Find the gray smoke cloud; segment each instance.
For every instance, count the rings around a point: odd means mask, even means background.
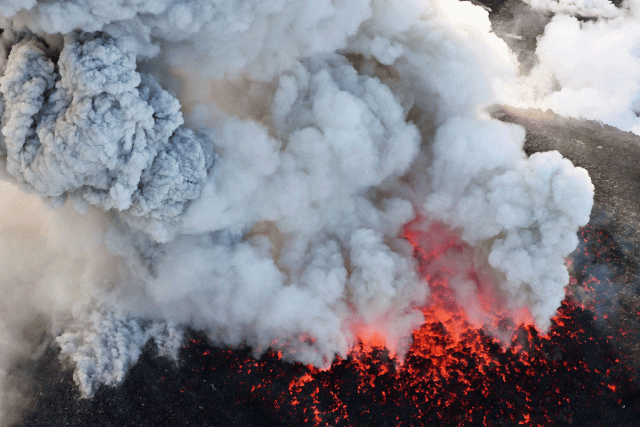
[[[463,271],[478,269],[491,279],[493,291],[505,312],[527,310],[543,331],[562,300],[568,276],[563,260],[577,245],[576,230],[588,221],[594,191],[587,174],[553,151],[528,157],[523,153],[524,129],[490,119],[484,108],[513,98],[520,88],[515,55],[491,31],[486,10],[466,2],[350,1],[199,2],[195,1],[103,2],[35,1],[0,4],[1,60],[0,177],[5,180],[0,188],[0,287],[9,298],[0,304],[0,384],[10,377],[12,364],[49,343],[23,333],[34,328],[33,319],[75,367],[75,379],[84,396],[91,396],[100,384],[118,385],[151,337],[166,354],[176,356],[184,326],[198,328],[220,344],[251,346],[258,355],[269,347],[282,350],[284,359],[328,367],[336,356],[345,357],[361,337],[377,335],[401,358],[411,343],[411,334],[424,320],[420,309],[429,303],[429,284],[418,275],[412,247],[402,235],[405,225],[419,217],[415,227],[426,230],[436,220],[469,247],[464,257],[445,252],[437,265],[453,273],[449,279],[472,320],[482,324],[495,314],[477,304],[479,294]],[[2,400],[11,400],[10,390],[1,384]]]
[[[11,47],[0,84],[0,91],[4,103],[2,135],[0,154],[6,154],[6,170],[22,187],[47,197],[58,206],[70,197],[78,204],[89,203],[107,210],[118,209],[133,223],[142,224],[140,217],[149,220],[146,226],[151,233],[154,221],[164,223],[181,214],[189,201],[199,197],[202,184],[213,161],[210,144],[196,137],[192,131],[179,127],[183,122],[179,102],[150,78],[136,72],[135,55],[124,50],[112,37],[85,33],[75,33],[66,36],[56,65],[49,59],[42,44],[33,37],[26,36]]]

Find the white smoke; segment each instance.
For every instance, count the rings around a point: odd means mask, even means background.
[[[470,244],[489,245],[488,263],[507,276],[499,287],[509,296],[508,301],[516,307],[529,307],[538,327],[545,329],[550,325],[550,319],[564,297],[564,287],[569,279],[566,268],[558,259],[569,255],[579,242],[574,230],[588,222],[591,205],[584,202],[594,196],[586,170],[575,168],[557,152],[537,153],[526,159],[522,150],[523,132],[521,128],[494,122],[476,123],[459,119],[452,119],[436,131],[435,144],[435,159],[430,171],[435,192],[427,196],[424,208],[429,214],[455,228],[461,228],[461,238]]]
[[[535,9],[544,12],[552,12],[558,14],[567,14],[576,15],[585,18],[612,18],[622,15],[621,11],[609,0],[525,0],[525,2]]]
[[[150,337],[169,355],[177,355],[181,326],[191,326],[228,345],[248,344],[258,353],[269,347],[281,349],[285,358],[327,368],[336,356],[346,356],[363,331],[376,331],[400,357],[411,343],[411,332],[424,321],[420,308],[428,303],[429,285],[418,276],[412,248],[403,237],[403,226],[417,217],[441,221],[478,251],[474,261],[491,270],[507,308],[527,308],[543,330],[561,301],[568,278],[564,258],[577,246],[576,228],[588,221],[594,191],[587,174],[555,152],[524,156],[522,128],[489,119],[483,109],[513,93],[517,64],[507,46],[491,32],[486,10],[458,1],[307,0],[203,2],[178,0],[141,2],[63,1],[4,3],[0,8],[2,33],[0,174],[31,196],[5,184],[0,193],[0,287],[13,298],[2,305],[1,371],[34,349],[20,335],[35,315],[47,318],[48,332],[76,367],[75,379],[86,397],[100,384],[118,384]],[[460,304],[474,296],[461,279]],[[156,82],[176,91],[173,96]],[[48,211],[41,199],[56,207]]]
[[[637,1],[629,0],[622,9],[613,8],[617,13],[610,13],[612,6],[593,2],[592,16],[600,19],[581,22],[576,16],[581,12],[569,9],[553,17],[538,41],[536,52],[538,63],[516,88],[513,103],[545,109],[549,108],[558,114],[601,121],[624,130],[640,134],[640,36],[640,12]]]

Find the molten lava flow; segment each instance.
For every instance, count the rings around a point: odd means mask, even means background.
[[[414,334],[414,342],[404,360],[397,361],[374,335],[368,335],[346,359],[337,359],[328,370],[281,362],[279,353],[267,352],[259,361],[249,356],[250,350],[215,350],[195,340],[188,348],[202,367],[197,374],[201,381],[214,387],[213,398],[202,392],[200,401],[220,399],[254,412],[264,425],[401,426],[545,426],[567,425],[590,426],[634,426],[640,416],[640,391],[636,382],[636,373],[621,361],[622,355],[598,325],[591,308],[569,295],[558,311],[547,334],[541,335],[523,313],[516,313],[520,327],[503,315],[481,324],[461,308],[460,297],[448,282],[449,277],[460,277],[461,271],[452,271],[442,260],[442,254],[464,254],[466,248],[451,234],[433,224],[426,232],[407,232],[407,237],[414,246],[420,269],[431,286],[431,304],[424,308],[425,323]],[[467,270],[466,275],[475,283],[480,306],[492,308],[499,302],[491,293],[492,282],[482,282],[487,272]],[[583,273],[575,275],[584,282],[584,293],[594,289]],[[601,236],[586,229],[582,235],[587,243]],[[495,338],[495,331],[505,333],[499,340]],[[223,398],[216,394],[218,389],[225,389]],[[193,394],[198,390],[198,382],[193,382]]]

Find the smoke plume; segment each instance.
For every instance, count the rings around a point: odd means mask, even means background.
[[[0,303],[0,379],[5,403],[14,399],[8,385],[12,367],[20,358],[34,356],[52,340],[75,368],[75,379],[84,396],[91,396],[100,384],[118,385],[151,337],[165,354],[176,356],[184,326],[203,330],[213,340],[231,346],[248,345],[258,354],[270,347],[282,351],[283,359],[328,367],[336,356],[345,357],[359,339],[374,334],[401,358],[411,342],[411,333],[424,321],[420,308],[429,303],[429,283],[419,276],[413,248],[404,237],[407,224],[417,230],[446,229],[467,246],[465,256],[443,253],[439,262],[475,321],[482,323],[497,313],[526,312],[543,331],[563,298],[569,275],[563,261],[577,246],[576,230],[588,221],[594,192],[588,175],[555,152],[524,155],[524,129],[489,118],[485,108],[498,102],[521,102],[531,83],[518,80],[516,55],[491,30],[486,10],[470,3],[453,1],[311,0],[202,2],[187,0],[131,1],[29,1],[0,4],[1,49],[0,228],[0,285],[6,298]],[[607,86],[606,76],[596,70],[576,84],[572,65],[554,62],[557,28],[574,32],[576,43],[626,15],[603,24],[578,24],[572,17],[560,15],[550,22],[538,47],[539,65],[531,72],[554,77],[564,89],[572,84],[610,88],[613,97],[629,88]],[[475,288],[471,276],[477,272],[491,278],[488,290]],[[488,291],[500,304],[478,305],[477,298]],[[630,111],[633,100],[625,98],[618,104]],[[611,8],[597,4],[605,17]]]
[[[531,72],[517,87],[513,103],[545,109],[549,108],[562,115],[599,121],[640,135],[640,66],[639,6],[637,1],[631,0],[624,3],[622,8],[618,9],[605,0],[604,2],[585,2],[582,6],[588,6],[588,13],[577,10],[576,14],[593,18],[588,20],[566,13],[556,14],[545,28],[536,48],[537,64]],[[566,3],[550,2],[531,2],[532,6],[556,12],[555,5]]]

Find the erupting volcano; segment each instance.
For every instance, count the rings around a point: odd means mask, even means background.
[[[637,426],[639,422],[640,313],[637,248],[640,241],[640,180],[635,178],[640,151],[640,38],[637,1],[512,0],[501,2],[442,0],[142,0],[31,0],[0,3],[0,285],[6,300],[0,302],[0,423],[12,426],[282,425],[381,426]]]
[[[179,367],[164,358],[157,357],[157,350],[151,345],[120,388],[101,388],[92,401],[78,400],[72,389],[71,372],[57,373],[51,378],[43,379],[54,354],[47,355],[35,369],[43,384],[37,409],[23,425],[31,426],[46,425],[54,413],[70,425],[90,425],[105,421],[110,425],[231,425],[264,426],[283,425],[506,426],[528,425],[533,426],[635,426],[640,416],[640,388],[637,382],[637,356],[624,349],[629,334],[639,329],[629,324],[620,325],[619,330],[603,330],[602,321],[613,315],[624,320],[620,312],[604,314],[594,309],[598,295],[591,283],[596,279],[587,272],[598,266],[629,264],[605,230],[590,226],[582,230],[580,249],[584,255],[573,280],[567,297],[552,320],[548,334],[540,334],[533,325],[500,324],[501,317],[489,329],[501,328],[510,334],[508,343],[498,341],[486,332],[481,325],[473,325],[453,300],[445,279],[440,280],[433,291],[434,301],[424,309],[425,322],[414,334],[414,341],[402,363],[374,340],[363,341],[344,359],[337,359],[327,371],[300,364],[283,363],[279,353],[269,351],[257,360],[248,348],[231,350],[213,346],[201,334],[193,333],[181,350]],[[413,241],[422,266],[429,263],[429,255]],[[450,248],[456,248],[456,241],[449,240]]]

